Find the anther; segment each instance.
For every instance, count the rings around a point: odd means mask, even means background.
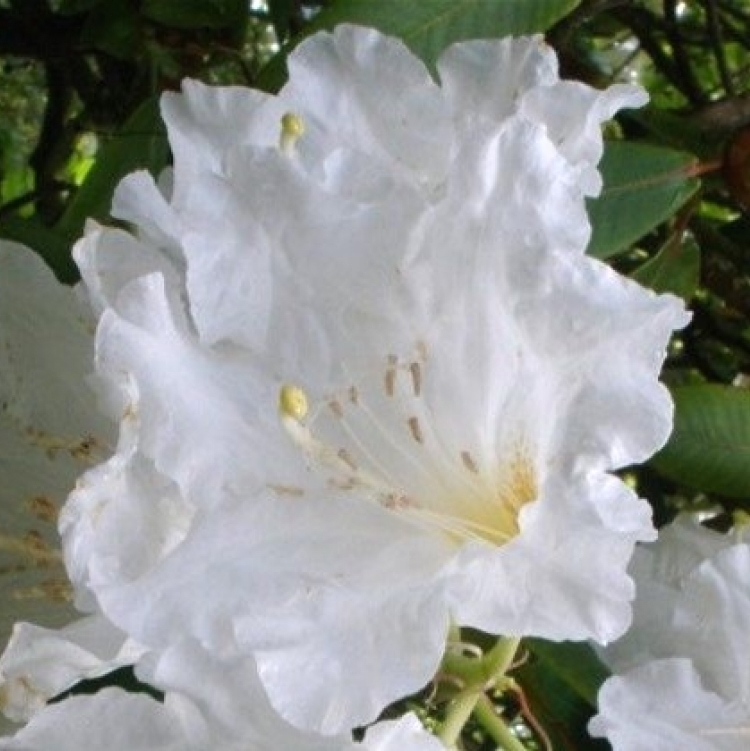
[[[418,418],[416,417],[412,417],[407,420],[407,423],[410,431],[413,438],[416,442],[421,444],[424,442],[424,438],[421,429]]]
[[[335,416],[340,419],[342,418],[344,413],[343,408],[340,402],[336,400],[332,400],[327,404]]]
[[[305,127],[303,119],[293,113],[285,113],[281,119],[281,131],[279,145],[280,149],[284,154],[291,155],[298,140],[304,135]]]
[[[279,397],[279,409],[283,417],[291,418],[300,423],[307,415],[309,408],[307,396],[301,388],[290,384],[286,384],[281,387]]]

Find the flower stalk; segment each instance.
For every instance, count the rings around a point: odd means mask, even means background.
[[[486,695],[481,695],[474,709],[474,715],[487,733],[506,751],[525,751],[525,747],[512,732],[495,710],[494,706]]]
[[[442,665],[449,670],[455,669],[455,674],[464,682],[465,686],[452,702],[438,736],[448,748],[454,748],[466,723],[479,706],[483,699],[489,703],[485,695],[486,691],[494,687],[510,668],[514,657],[520,643],[520,638],[500,638],[486,655],[479,659],[473,659],[457,655],[448,655]],[[510,751],[523,747],[519,745],[514,746],[505,744]],[[513,735],[503,724],[507,736]],[[495,715],[496,723],[502,724],[502,720]],[[489,733],[495,737],[494,732],[488,728]]]

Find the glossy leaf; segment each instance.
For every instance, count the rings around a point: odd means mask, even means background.
[[[306,36],[322,29],[331,29],[338,24],[350,23],[374,27],[382,32],[401,38],[432,70],[440,53],[448,46],[457,41],[479,38],[494,38],[545,31],[579,4],[579,0],[421,0],[415,3],[402,0],[335,0],[318,14],[296,43]],[[285,78],[284,65],[285,55],[294,47],[292,43],[273,59],[261,76],[261,86],[271,91],[279,88]]]
[[[675,404],[675,426],[668,445],[651,461],[658,471],[669,478],[698,490],[739,498],[750,498],[750,391],[716,384],[700,384],[674,388],[673,393]]]
[[[592,238],[588,249],[589,254],[602,259],[611,257],[630,248],[635,242],[674,214],[697,190],[699,181],[690,175],[696,161],[692,155],[660,147],[626,142],[612,142],[607,145],[600,167],[605,181],[601,196],[589,202],[589,214],[593,230]]]
[[[211,28],[228,28],[238,24],[243,25],[247,17],[248,3],[244,0],[144,0],[141,5],[141,12],[144,17],[168,27],[186,29]]]
[[[679,296],[688,301],[693,298],[699,282],[700,268],[700,249],[695,240],[690,237],[681,238],[676,236],[669,240],[657,254],[638,268],[630,277],[659,293],[669,292]]]

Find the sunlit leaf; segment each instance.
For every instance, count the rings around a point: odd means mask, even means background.
[[[700,249],[695,240],[690,237],[681,238],[675,235],[666,243],[655,256],[639,267],[630,277],[659,293],[669,292],[679,296],[688,301],[693,297],[698,286],[700,270]]]
[[[673,393],[675,404],[675,426],[668,444],[652,461],[657,470],[664,475],[690,487],[731,497],[750,498],[750,391],[716,384],[700,384],[674,388]]]
[[[588,253],[603,260],[628,249],[638,240],[674,214],[698,190],[698,180],[690,175],[697,161],[692,155],[660,147],[626,142],[612,142],[607,145],[600,167],[605,181],[601,196],[589,202],[589,211],[593,232]]]

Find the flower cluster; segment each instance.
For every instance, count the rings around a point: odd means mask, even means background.
[[[387,705],[424,687],[441,664],[451,623],[507,637],[612,641],[629,628],[634,587],[626,569],[636,542],[654,539],[649,506],[611,472],[646,459],[665,442],[671,426],[672,404],[658,377],[668,337],[687,320],[680,301],[651,293],[584,254],[590,233],[584,199],[600,191],[601,124],[621,108],[644,103],[640,89],[617,85],[603,92],[559,79],[555,54],[538,38],[462,43],[450,48],[438,62],[439,83],[399,42],[368,30],[347,26],[306,40],[289,58],[290,81],[277,96],[186,81],[182,93],[164,95],[162,106],[175,166],[157,182],[137,172],[120,183],[111,210],[131,231],[91,224],[73,252],[83,277],[80,292],[96,325],[95,387],[102,409],[120,428],[111,456],[82,475],[59,516],[65,563],[84,620],[59,633],[19,627],[0,667],[6,706],[31,723],[0,748],[44,748],[56,727],[71,727],[71,749],[95,716],[121,716],[132,748],[274,747],[349,749],[351,728],[372,723]],[[111,690],[40,709],[45,700],[82,678],[126,663],[166,696],[164,704]],[[363,748],[431,750],[441,745],[410,717],[371,727]]]

